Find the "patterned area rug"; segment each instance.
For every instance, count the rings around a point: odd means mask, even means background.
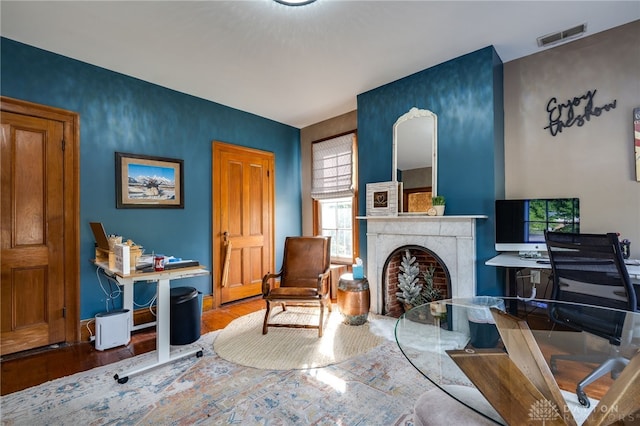
[[[382,342],[383,338],[369,331],[371,321],[390,321],[370,313],[370,321],[360,326],[352,326],[343,323],[341,314],[334,308],[330,315],[326,311],[323,329],[323,336],[319,338],[317,329],[310,329],[270,327],[266,336],[262,332],[265,310],[246,315],[231,322],[214,341],[214,350],[223,359],[246,366],[263,369],[284,370],[322,367],[346,360],[356,355],[364,353],[377,346]],[[291,324],[319,324],[319,309],[288,307],[285,312],[278,307],[271,312],[271,322]]]
[[[404,357],[393,340],[382,339],[380,344],[367,352],[327,367],[281,371],[250,368],[221,359],[213,350],[213,341],[221,333],[217,331],[203,336],[196,344],[205,348],[203,358],[189,357],[132,377],[124,384],[118,384],[113,378],[114,372],[142,363],[154,354],[147,354],[50,382],[2,397],[0,401],[2,425],[31,425],[38,424],[73,425],[135,424],[142,425],[238,424],[245,425],[412,425],[413,405],[420,395],[433,387]],[[374,332],[392,336],[395,320],[390,319],[383,321],[373,321],[370,325]]]

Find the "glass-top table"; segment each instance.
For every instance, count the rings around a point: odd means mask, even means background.
[[[620,418],[640,421],[640,313],[539,299],[525,302],[514,298],[481,296],[476,298],[443,300],[415,307],[404,314],[397,321],[395,333],[399,348],[414,367],[438,387],[463,404],[498,424],[559,424],[582,425],[587,419],[594,424],[604,419]],[[613,323],[617,345],[602,337],[552,322],[550,315],[571,314],[577,313],[594,318],[600,317],[608,330]],[[613,358],[614,374],[606,374],[577,393],[577,385],[607,358]],[[518,315],[507,314],[503,308],[511,303],[518,304]],[[566,359],[576,356],[579,360]]]

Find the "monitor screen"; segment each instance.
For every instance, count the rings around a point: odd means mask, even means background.
[[[547,251],[544,237],[544,231],[567,232],[580,233],[580,223],[579,198],[552,198],[550,199],[526,199],[496,200],[496,251],[507,251],[531,252]]]

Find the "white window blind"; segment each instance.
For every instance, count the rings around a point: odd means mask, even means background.
[[[312,144],[313,171],[312,174],[312,185],[311,196],[315,199],[323,199],[341,197],[353,196],[354,191],[353,174],[353,150],[354,134],[349,134]]]

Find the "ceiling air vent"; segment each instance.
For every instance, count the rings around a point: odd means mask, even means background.
[[[585,23],[560,32],[553,33],[537,38],[537,43],[539,47],[544,47],[564,41],[578,37],[586,32],[586,23]]]

